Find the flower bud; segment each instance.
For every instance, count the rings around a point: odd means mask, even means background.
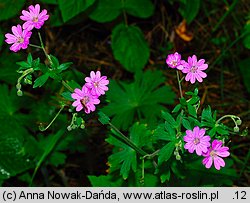
[[[21,89],[21,85],[22,84],[18,83],[16,85],[17,90],[20,90]]]
[[[23,96],[23,92],[19,89],[18,88],[17,95],[19,96]]]
[[[181,156],[179,154],[177,155],[176,156],[176,160],[179,160],[177,161],[181,160]]]
[[[80,128],[83,129],[85,128],[85,125],[83,124],[81,124]]]
[[[238,131],[239,133],[239,127],[237,126],[235,126],[233,130],[233,131],[237,133]]]
[[[239,125],[243,124],[242,123],[241,119],[237,119],[239,120],[236,120],[236,124]]]
[[[72,130],[71,126],[68,126],[67,129],[69,131],[71,131]]]

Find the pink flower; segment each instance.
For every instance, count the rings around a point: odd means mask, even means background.
[[[109,84],[109,81],[106,76],[101,76],[101,75],[100,71],[97,71],[95,75],[94,71],[91,71],[90,76],[85,78],[86,84],[87,87],[91,89],[91,94],[99,96],[102,95],[106,94],[105,93],[108,89],[107,85]]]
[[[31,30],[35,27],[36,29],[40,29],[43,25],[46,20],[48,20],[49,16],[50,15],[45,15],[47,14],[47,10],[45,9],[42,10],[40,14],[40,5],[38,4],[36,4],[35,7],[32,5],[29,6],[29,12],[25,10],[22,11],[22,14],[24,15],[20,16],[20,18],[21,20],[26,21],[23,25],[23,29]]]
[[[193,85],[197,79],[200,82],[202,82],[204,77],[205,79],[207,76],[207,74],[201,71],[208,69],[208,64],[206,64],[204,59],[199,59],[201,60],[197,61],[197,57],[194,55],[192,57],[188,57],[188,62],[186,62],[184,61],[182,65],[183,65],[184,69],[182,71],[183,73],[187,73],[186,77],[185,78],[186,81],[190,81]]]
[[[31,32],[27,30],[22,30],[21,24],[16,26],[12,26],[12,34],[9,33],[5,34],[6,39],[5,42],[9,44],[13,44],[10,48],[11,51],[16,52],[20,50],[21,49],[25,49],[27,48],[29,43],[29,39],[31,36],[32,32]]]
[[[181,55],[177,52],[173,53],[175,54],[169,54],[167,57],[166,62],[168,66],[172,68],[176,68],[180,70],[184,69],[183,68],[183,65],[182,64],[183,60],[181,60]]]
[[[215,139],[212,143],[212,145],[208,150],[207,152],[202,155],[205,157],[202,162],[205,166],[206,168],[210,168],[214,162],[214,165],[217,170],[220,170],[220,167],[224,167],[225,166],[225,162],[224,161],[221,157],[227,157],[231,154],[228,152],[229,148],[227,147],[222,147],[223,142],[216,140]]]
[[[187,142],[184,146],[185,149],[188,149],[189,152],[192,153],[195,151],[196,151],[196,154],[200,156],[202,153],[206,153],[208,150],[209,145],[210,147],[210,136],[204,136],[205,134],[205,129],[199,129],[199,127],[197,126],[192,130],[194,131],[188,130],[186,130],[186,136],[184,136],[184,141]]]
[[[88,88],[84,85],[81,90],[77,88],[73,91],[75,92],[71,94],[71,97],[77,101],[74,101],[72,105],[72,106],[76,107],[76,111],[80,111],[83,109],[86,111],[84,112],[88,114],[92,111],[95,111],[96,107],[95,108],[95,104],[99,104],[100,102],[100,101],[96,95],[92,95],[89,88]]]

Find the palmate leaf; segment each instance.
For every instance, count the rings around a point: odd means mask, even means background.
[[[202,163],[202,158],[199,158],[199,159],[195,161],[189,162],[184,166],[186,169],[187,173],[185,174],[186,178],[183,183],[183,186],[197,186],[198,184],[202,186],[210,185],[219,187],[224,186],[232,186],[233,182],[233,180],[237,180],[238,176],[235,169],[232,168],[233,164],[233,160],[229,158],[224,159],[225,163],[225,167],[223,167],[219,170],[216,170],[213,165],[210,169],[205,168],[205,167]],[[189,183],[188,185],[186,184]]]
[[[110,136],[106,141],[111,144],[115,146],[114,148],[114,152],[108,159],[110,166],[111,171],[114,170],[120,170],[120,173],[124,179],[127,179],[131,170],[135,172],[136,172],[137,168],[137,155],[136,151],[127,145],[113,137]],[[136,146],[141,147],[142,147],[148,144],[151,136],[151,132],[147,129],[145,125],[137,123],[135,123],[131,128],[129,132],[130,138],[130,139]]]
[[[14,87],[10,92],[6,85],[0,85],[0,124],[1,122],[0,129],[0,179],[5,179],[15,175],[33,167],[34,163],[30,158],[34,157],[36,152],[31,149],[27,144],[33,140],[31,135],[29,135],[24,125],[30,123],[29,116],[19,113],[19,108],[24,108],[23,100],[26,98],[21,98],[16,95],[16,90]],[[27,103],[27,99],[24,103],[28,104]],[[35,147],[35,140],[33,143]]]
[[[2,52],[0,58],[0,80],[5,82],[9,84],[14,84],[17,82],[18,74],[16,71],[17,69],[16,61],[20,60],[21,58],[19,54],[8,54],[10,53],[6,50]]]
[[[162,104],[173,104],[175,96],[170,87],[163,85],[165,79],[160,71],[147,71],[143,73],[137,73],[135,77],[135,82],[129,84],[122,82],[111,81],[109,85],[109,90],[107,93],[107,98],[110,103],[101,110],[108,116],[112,118],[112,123],[120,129],[126,129],[138,118],[144,121],[151,126],[152,126],[156,123],[157,119],[160,115],[161,110],[163,110],[166,108]]]

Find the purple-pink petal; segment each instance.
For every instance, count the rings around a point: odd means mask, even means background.
[[[217,170],[220,170],[220,167],[224,167],[225,165],[225,163],[223,159],[217,156],[215,157],[214,158],[214,165]]]

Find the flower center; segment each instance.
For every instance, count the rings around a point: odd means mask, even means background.
[[[210,152],[210,156],[213,157],[217,156],[216,152],[217,151],[213,150]]]
[[[89,101],[89,97],[88,96],[84,96],[83,99],[80,100],[81,104],[85,107],[86,107],[86,105]]]
[[[32,21],[34,22],[38,22],[38,17],[33,17]]]
[[[20,37],[17,38],[17,43],[23,43],[24,42],[24,38]]]
[[[98,82],[94,82],[94,87],[98,87],[99,85],[99,83]]]
[[[173,65],[171,66],[176,66],[177,65],[177,61],[173,60],[171,64]]]
[[[192,66],[190,70],[190,72],[195,73],[196,73],[197,69],[198,69],[197,66]]]
[[[195,138],[193,142],[195,145],[199,144],[200,143],[200,139],[199,138]]]

